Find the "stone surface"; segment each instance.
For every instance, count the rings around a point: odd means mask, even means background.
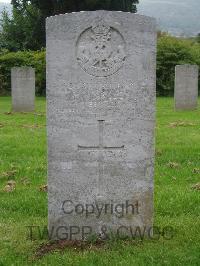
[[[35,71],[33,68],[29,67],[15,67],[11,69],[11,77],[12,97],[12,111],[17,112],[29,112],[34,111],[35,107]]]
[[[47,23],[47,91],[48,113],[48,177],[49,231],[51,239],[84,239],[91,233],[106,237],[110,231],[119,234],[131,235],[138,225],[147,234],[151,231],[153,212],[154,140],[155,112],[156,27],[154,19],[129,13],[101,11],[66,14],[48,18]]]
[[[196,65],[177,65],[175,71],[175,109],[178,110],[192,110],[197,108],[198,102],[198,66]]]

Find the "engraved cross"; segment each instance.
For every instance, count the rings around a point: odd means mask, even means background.
[[[104,170],[103,163],[103,158],[102,151],[109,150],[120,150],[124,149],[124,145],[120,146],[105,146],[104,143],[104,125],[105,121],[103,120],[98,120],[99,124],[99,142],[98,146],[82,146],[78,145],[78,149],[80,150],[84,150],[99,151],[98,163],[99,175],[98,182],[98,186],[99,192],[101,191],[100,187],[102,183],[103,179]]]

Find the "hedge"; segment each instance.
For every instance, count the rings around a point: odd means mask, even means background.
[[[200,44],[195,40],[181,39],[162,34],[158,39],[157,56],[157,96],[172,96],[174,92],[174,86],[175,66],[179,64],[196,64],[200,66]],[[39,95],[45,95],[45,76],[45,50],[37,51],[38,52],[28,51],[12,53],[5,53],[0,54],[0,94],[10,94],[10,76],[11,68],[15,66],[33,66],[36,70],[36,93]],[[200,81],[199,83],[199,89],[200,87]]]
[[[39,95],[45,95],[46,80],[46,73],[45,75],[46,70],[45,55],[45,51],[43,50],[41,51],[29,51],[6,53],[0,55],[0,94],[3,95],[8,95],[10,94],[11,86],[11,69],[12,67],[23,66],[30,66],[34,68],[35,68],[36,76],[36,94]]]
[[[200,44],[195,40],[182,39],[164,35],[158,39],[157,56],[157,95],[162,96],[173,96],[174,92],[175,66],[183,64],[196,64],[200,66]],[[199,90],[200,88],[200,81],[199,83]],[[200,75],[199,78],[200,80]]]

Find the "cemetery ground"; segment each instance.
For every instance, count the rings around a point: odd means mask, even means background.
[[[48,242],[47,238],[41,239],[38,228],[42,231],[47,224],[47,186],[46,129],[45,98],[36,98],[36,113],[10,113],[11,103],[11,97],[0,97],[0,104],[0,265],[83,265],[87,266],[94,265],[199,265],[200,261],[200,152],[200,108],[195,111],[184,111],[174,112],[173,98],[157,98],[157,107],[156,146],[154,209],[154,224],[164,233],[155,239],[137,240],[120,240],[114,239],[101,243],[96,243],[92,240],[84,246],[77,243],[64,248],[64,245],[44,246]],[[31,240],[29,226],[38,226],[33,229],[33,235]],[[169,233],[169,227],[173,228],[173,234]]]

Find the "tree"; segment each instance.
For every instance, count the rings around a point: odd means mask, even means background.
[[[58,14],[69,13],[67,12],[89,11],[100,10],[105,9],[103,10],[123,11],[127,12],[126,11],[135,13],[137,11],[136,6],[139,2],[139,0],[49,0],[31,0],[31,3],[38,8],[41,12],[43,20],[42,27],[45,36],[45,21],[46,17]],[[13,4],[21,1],[19,0],[12,0]],[[26,2],[26,0],[25,0],[21,2]]]
[[[26,9],[18,8],[13,8],[12,15],[11,18],[5,10],[2,14],[1,25],[2,29],[0,35],[0,49],[6,49],[10,51],[27,50],[37,50],[41,48],[45,43],[44,32],[41,28],[42,18],[40,11],[35,7],[30,4],[26,6]]]
[[[4,12],[2,21],[1,25],[2,29],[2,33],[0,35],[0,48],[4,48],[10,51],[27,50],[25,49],[36,50],[40,49],[45,46],[45,19],[49,16],[71,12],[75,12],[85,10],[85,11],[100,10],[102,9],[107,10],[119,10],[123,11],[136,12],[136,4],[140,1],[136,0],[12,0],[13,10],[13,16],[11,19],[6,12]]]
[[[12,0],[12,3],[14,7],[18,9],[18,8],[22,6],[26,9],[27,4],[30,3],[39,9],[44,17],[71,12],[75,12],[83,10],[88,11],[97,10],[101,9],[110,10],[136,12],[136,4],[138,4],[139,0],[29,0]]]

